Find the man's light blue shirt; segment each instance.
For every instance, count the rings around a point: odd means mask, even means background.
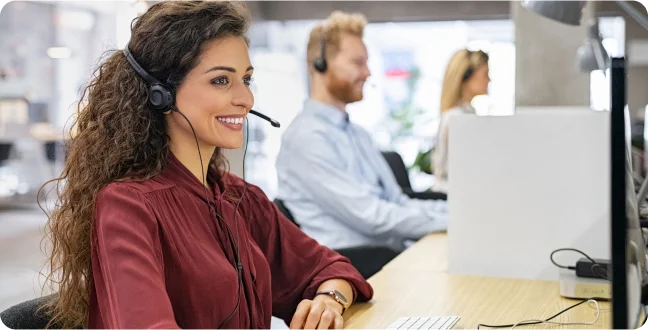
[[[402,250],[406,241],[418,239],[430,232],[446,230],[447,226],[447,205],[445,201],[427,201],[410,199],[402,192],[388,164],[374,144],[368,132],[348,120],[348,114],[330,105],[312,100],[307,100],[302,111],[285,131],[277,160],[278,182],[277,198],[282,199],[304,232],[315,239],[321,244],[334,249],[366,245],[388,245],[397,250]]]

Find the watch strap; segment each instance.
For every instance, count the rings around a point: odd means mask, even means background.
[[[343,307],[342,313],[344,313],[348,308],[350,304],[348,302],[344,303],[345,300],[348,300],[343,295],[335,290],[327,290],[325,291],[321,291],[316,293],[315,296],[322,295],[327,295],[332,297],[338,303]]]

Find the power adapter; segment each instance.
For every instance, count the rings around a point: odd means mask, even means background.
[[[608,279],[608,270],[610,266],[610,260],[604,259],[592,259],[596,262],[594,264],[590,259],[582,258],[577,261],[575,268],[576,276],[581,277],[587,278],[591,278]]]

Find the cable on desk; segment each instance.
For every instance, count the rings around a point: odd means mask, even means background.
[[[550,260],[555,266],[559,268],[572,270],[576,270],[576,266],[566,266],[558,264],[554,259],[554,254],[561,252],[569,251],[578,253],[582,255],[593,263],[591,267],[592,273],[597,275],[606,280],[610,280],[603,267],[599,264],[592,258],[588,255],[582,251],[574,248],[560,248],[562,249],[557,249],[553,251],[550,255]]]
[[[596,261],[590,257],[585,253],[577,249],[571,248],[560,248],[562,249],[557,249],[553,251],[550,255],[550,259],[551,261],[555,266],[559,268],[566,269],[574,270],[577,268],[574,266],[566,266],[558,264],[554,259],[554,254],[558,252],[570,251],[579,253],[584,256],[588,259],[594,264],[596,264]]]
[[[592,308],[598,308],[599,311],[610,311],[613,309],[611,308],[600,308],[598,304],[596,303],[592,304],[592,302],[595,300],[591,299],[588,302],[588,306]]]
[[[549,319],[545,320],[528,320],[516,323],[516,324],[511,327],[511,330],[513,330],[515,327],[523,324],[523,322],[533,321],[537,321],[540,323],[552,324],[557,325],[592,325],[598,321],[600,317],[600,308],[597,301],[592,299],[586,300],[588,302],[592,302],[595,304],[596,308],[596,316],[594,320],[589,322],[560,322],[550,321]]]
[[[591,325],[597,322],[600,316],[600,308],[597,301],[598,298],[591,298],[582,301],[562,310],[556,314],[544,320],[526,320],[518,322],[514,324],[496,325],[478,324],[476,329],[480,329],[480,327],[495,328],[506,328],[510,327],[512,330],[516,327],[527,325],[533,325],[546,323],[549,324],[572,325]],[[570,310],[587,302],[594,302],[597,310],[595,320],[590,322],[578,323],[566,323],[556,322],[550,321]]]

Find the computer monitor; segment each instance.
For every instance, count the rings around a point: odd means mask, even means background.
[[[634,329],[640,326],[642,311],[642,289],[646,282],[646,248],[639,220],[639,216],[633,178],[629,112],[626,105],[626,70],[624,58],[613,58],[611,64],[611,131],[610,155],[611,163],[611,223],[612,287],[612,328],[617,329]]]

